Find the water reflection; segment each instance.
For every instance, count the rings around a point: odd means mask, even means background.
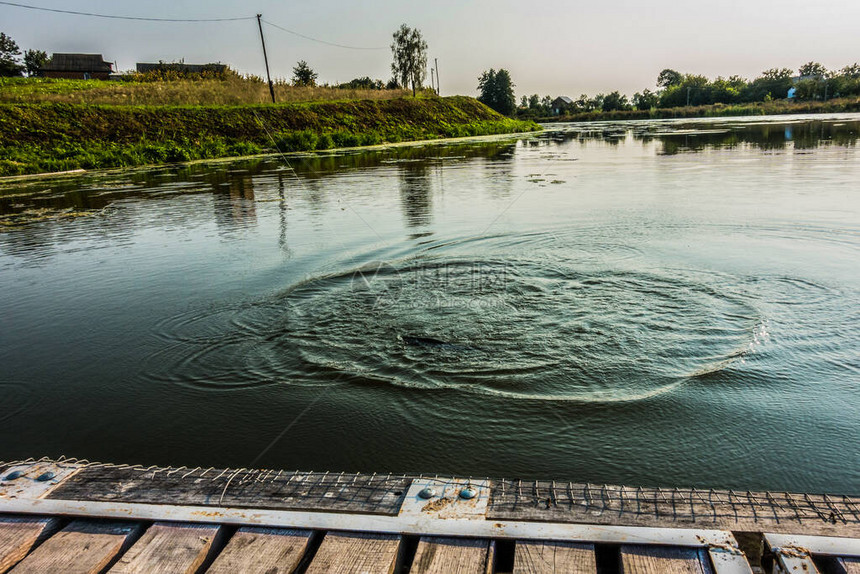
[[[256,224],[256,210],[253,177],[251,172],[243,170],[234,170],[227,182],[220,184],[216,190],[213,204],[215,213],[215,222],[222,235],[229,236],[238,230],[242,230],[252,227]]]
[[[277,194],[265,201],[279,201],[279,246],[286,247],[286,222],[289,205],[298,200],[317,216],[320,226],[343,190],[328,183],[344,174],[388,167],[397,168],[401,208],[407,227],[416,228],[432,224],[435,197],[445,192],[445,169],[478,158],[483,171],[480,180],[490,197],[509,198],[516,180],[512,171],[518,152],[538,151],[542,160],[576,161],[563,157],[565,146],[600,143],[611,149],[635,150],[644,146],[660,155],[674,155],[716,149],[746,148],[755,150],[805,152],[827,146],[854,147],[860,134],[860,122],[856,115],[839,117],[744,119],[675,120],[555,124],[543,133],[515,138],[448,145],[431,144],[295,156],[247,161],[238,163],[178,165],[155,169],[128,170],[118,173],[96,173],[84,177],[0,184],[0,247],[10,253],[38,252],[44,258],[55,244],[53,220],[78,220],[90,215],[98,218],[98,235],[115,237],[118,232],[126,233],[137,224],[130,213],[110,207],[125,201],[206,194],[211,195],[216,224],[224,236],[257,225],[259,192]],[[163,213],[172,227],[190,227],[208,222],[203,212],[180,209]],[[541,178],[546,175],[538,172],[529,177]]]
[[[432,184],[430,174],[430,167],[427,161],[409,161],[401,164],[399,172],[400,178],[400,193],[401,207],[407,226],[412,228],[427,225],[432,222]]]
[[[860,122],[855,118],[847,117],[843,119],[774,119],[739,122],[730,118],[721,118],[709,120],[634,122],[610,122],[569,124],[563,125],[554,133],[542,134],[539,139],[556,143],[601,141],[615,147],[631,138],[634,142],[647,143],[655,141],[659,143],[658,154],[671,155],[688,152],[699,152],[711,149],[731,149],[745,146],[750,148],[768,151],[792,149],[797,150],[808,150],[830,145],[843,146],[855,146],[860,135]]]

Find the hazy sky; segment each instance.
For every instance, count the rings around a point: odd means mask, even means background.
[[[245,2],[222,0],[14,0],[22,4],[123,15],[174,18],[254,16],[259,11],[269,21],[316,38],[356,46],[386,48],[381,50],[347,50],[312,42],[269,27],[265,28],[273,76],[289,77],[296,60],[303,59],[319,72],[321,81],[342,82],[361,76],[389,79],[391,34],[402,22],[421,29],[428,43],[431,60],[438,57],[443,94],[475,94],[478,74],[491,67],[509,69],[515,82],[517,95],[532,93],[575,96],[617,90],[630,94],[653,86],[658,72],[666,67],[713,76],[739,74],[751,78],[770,66],[795,68],[812,59],[834,69],[860,60],[860,0],[719,0],[583,1],[439,0],[420,2],[373,0],[350,2],[343,0],[252,0]],[[0,5],[0,30],[12,36],[23,49],[38,48],[50,52],[100,53],[123,69],[131,69],[137,61],[174,61],[184,58],[187,63],[223,62],[242,72],[264,73],[256,21],[202,24],[130,22],[45,13]]]

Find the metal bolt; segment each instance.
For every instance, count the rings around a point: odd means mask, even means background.
[[[46,482],[52,480],[56,476],[54,472],[48,471],[36,478],[36,481],[42,482]]]
[[[459,494],[460,498],[467,500],[474,499],[478,494],[478,490],[471,486],[467,486],[462,489]]]
[[[435,489],[429,486],[427,486],[418,493],[418,496],[423,499],[429,499],[433,497],[437,494]]]
[[[3,480],[6,481],[11,481],[19,478],[25,474],[21,471],[14,471],[7,475]]]

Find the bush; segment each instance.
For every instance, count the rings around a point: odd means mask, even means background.
[[[315,149],[322,150],[330,149],[336,146],[331,135],[327,133],[324,133],[319,135]]]
[[[318,137],[315,131],[309,130],[299,130],[301,131],[290,132],[282,136],[276,140],[276,148],[282,152],[309,151],[317,149]]]

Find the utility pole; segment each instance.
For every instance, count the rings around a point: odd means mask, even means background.
[[[435,92],[434,73],[434,69],[432,68],[430,69],[431,81],[431,89]]]
[[[441,95],[440,85],[439,81],[438,62],[438,58],[434,58],[435,65],[436,81],[436,89],[437,95]]]
[[[263,50],[265,64],[269,87],[272,103],[276,102],[275,98],[275,94],[273,84],[270,73],[266,47],[262,26],[262,14],[257,14],[257,17],[260,34]]]
[[[689,86],[687,89],[687,107],[691,106],[690,105],[690,93],[691,89]]]

